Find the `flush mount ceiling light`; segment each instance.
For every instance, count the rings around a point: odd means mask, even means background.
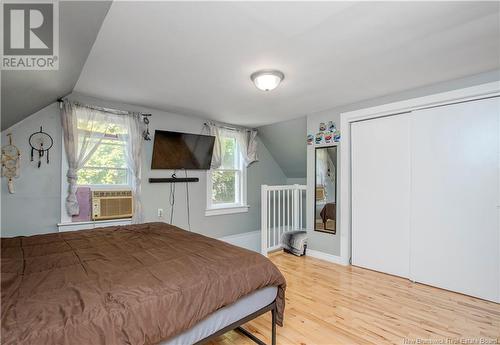
[[[280,83],[284,79],[284,75],[282,72],[275,70],[262,70],[253,73],[250,77],[253,82],[257,88],[263,91],[269,91],[275,89]]]

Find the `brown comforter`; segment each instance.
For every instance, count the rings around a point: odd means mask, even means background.
[[[187,329],[218,309],[257,289],[272,285],[278,286],[277,307],[277,322],[281,325],[283,320],[285,281],[279,270],[266,258],[259,254],[162,223],[146,224],[2,239],[1,280],[1,341],[2,345],[21,344],[108,344],[155,344]]]
[[[323,208],[320,213],[323,223],[326,223],[329,219],[332,220],[336,220],[336,203],[327,203]]]

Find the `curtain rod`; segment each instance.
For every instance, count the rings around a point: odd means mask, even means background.
[[[91,105],[84,104],[77,102],[72,101],[75,103],[81,106],[87,107],[88,108],[106,112],[109,112],[120,115],[121,114],[129,114],[134,112],[120,110],[109,108]],[[146,117],[152,116],[152,114],[150,113],[140,113],[141,116]],[[57,101],[59,103],[63,103],[64,99],[62,98],[58,98]]]
[[[257,129],[252,129],[244,127],[234,126],[227,125],[213,121],[211,122],[213,123],[221,128],[227,129],[230,130],[245,130],[250,132]],[[204,125],[207,126],[211,123],[209,122],[205,122]]]

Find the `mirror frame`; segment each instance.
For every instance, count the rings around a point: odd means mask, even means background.
[[[334,144],[335,145],[324,145],[315,147],[314,154],[314,196],[313,203],[314,201],[313,210],[313,230],[319,232],[325,233],[333,235],[337,235],[338,216],[335,222],[335,230],[316,229],[316,197],[317,175],[316,171],[317,163],[317,149],[326,149],[335,147],[337,151],[337,157],[335,173],[335,194],[336,212],[337,214],[338,206],[337,200],[338,192],[338,164],[339,146]]]

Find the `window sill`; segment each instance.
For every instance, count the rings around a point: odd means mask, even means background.
[[[93,229],[98,227],[102,227],[122,225],[131,225],[131,218],[126,218],[124,219],[117,219],[107,220],[93,221],[71,222],[65,222],[57,224],[59,232],[74,231],[88,229]]]
[[[244,213],[248,212],[249,208],[248,204],[243,206],[236,206],[224,207],[216,208],[206,209],[205,214],[205,216],[211,216],[224,215],[229,214]]]
[[[90,185],[80,184],[82,185],[77,185],[77,187],[90,188],[92,191],[97,190],[95,191],[106,190],[131,190],[131,186],[128,184],[98,184]]]

